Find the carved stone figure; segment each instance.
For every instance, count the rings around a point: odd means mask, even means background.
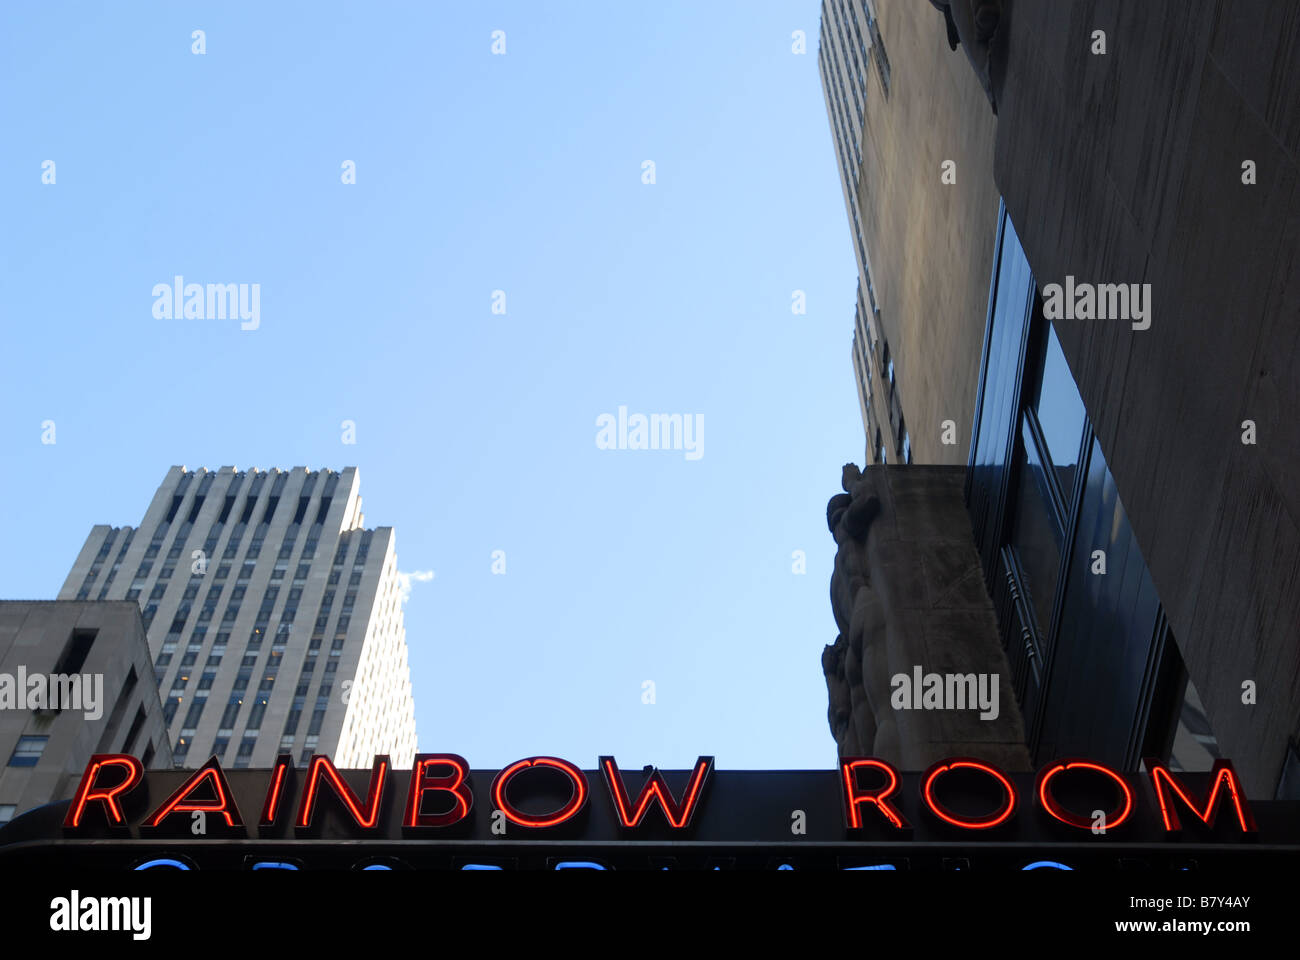
[[[828,719],[842,754],[871,753],[897,746],[896,720],[889,706],[886,664],[886,632],[888,628],[883,598],[872,586],[868,546],[871,524],[881,514],[881,503],[869,479],[864,477],[856,465],[847,463],[842,470],[842,493],[831,498],[827,510],[827,524],[838,545],[830,587],[832,609],[840,635],[823,653],[823,669],[827,680],[830,703]]]

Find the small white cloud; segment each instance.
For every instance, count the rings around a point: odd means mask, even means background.
[[[434,579],[435,573],[431,569],[426,571],[398,572],[400,602],[404,605],[410,596],[413,582],[426,582]]]

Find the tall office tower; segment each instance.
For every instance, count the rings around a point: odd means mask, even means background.
[[[392,528],[364,529],[357,469],[242,471],[226,466],[215,472],[173,467],[157,490],[139,528],[94,526],[60,593],[60,599],[133,599],[140,603],[176,765],[196,767],[214,755],[233,767],[270,767],[278,753],[289,753],[303,763],[314,753],[328,753],[339,766],[369,767],[375,754],[388,754],[398,768],[414,761],[416,732]]]
[[[0,826],[31,808],[70,797],[92,755],[100,753],[132,753],[146,763],[171,764],[170,742],[157,692],[148,682],[151,659],[138,607],[125,602],[0,601],[0,764]]]
[[[819,67],[859,273],[852,355],[866,437],[867,463],[966,464],[976,399],[987,290],[1000,199],[992,176],[995,121],[982,88],[964,58],[945,43],[942,17],[931,4],[914,0],[822,0]]]

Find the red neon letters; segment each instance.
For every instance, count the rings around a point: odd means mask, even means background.
[[[306,828],[310,826],[321,779],[325,776],[340,800],[344,803],[356,824],[365,829],[371,829],[377,825],[390,762],[387,756],[375,756],[365,808],[355,794],[343,779],[329,758],[323,755],[314,755],[310,764],[297,822],[298,828]]]
[[[494,805],[512,822],[522,826],[540,828],[556,826],[577,815],[585,804],[588,790],[588,784],[584,773],[574,765],[562,759],[551,757],[532,757],[514,763],[499,772],[492,784],[491,793]],[[560,770],[572,783],[572,792],[570,798],[560,809],[551,814],[535,816],[523,813],[509,803],[505,794],[510,780],[522,771],[537,767],[548,767]]]
[[[1056,819],[1068,825],[1089,830],[1093,827],[1092,821],[1066,810],[1056,799],[1049,788],[1050,781],[1060,773],[1069,770],[1087,770],[1101,773],[1113,780],[1122,792],[1123,804],[1118,815],[1107,814],[1102,825],[1106,830],[1118,827],[1128,819],[1133,809],[1134,799],[1131,787],[1117,772],[1103,765],[1084,760],[1069,759],[1057,761],[1042,769],[1038,775],[1036,792],[1043,809]]]
[[[268,827],[275,824],[279,810],[280,801],[287,781],[293,769],[292,755],[286,754],[280,754],[276,760],[270,785],[268,789],[259,822],[259,826]]]
[[[71,802],[63,826],[76,829],[81,826],[86,807],[91,802],[102,802],[111,826],[125,827],[127,822],[117,797],[135,788],[144,777],[143,764],[135,757],[124,754],[108,754],[104,755],[94,755],[90,758],[77,790]],[[110,787],[97,786],[99,777],[104,770],[114,767],[125,769],[126,775],[120,783]]]
[[[402,828],[482,827],[486,814],[474,820],[470,764],[456,753],[417,755],[400,811],[396,797],[387,807],[384,798],[391,771],[388,756],[376,756],[363,802],[326,755],[313,755],[301,789],[294,825],[300,832],[312,826],[320,793],[326,785],[358,830],[377,831],[388,807]],[[973,758],[959,757],[939,761],[920,777],[919,802],[938,821],[963,831],[990,831],[1012,820],[1019,800],[1015,783],[994,766]],[[584,771],[560,758],[539,756],[519,760],[496,773],[490,788],[491,807],[515,825],[536,829],[555,827],[575,820],[586,807],[590,786]],[[685,831],[697,820],[713,770],[713,757],[699,757],[679,798],[674,796],[660,770],[650,770],[633,799],[613,756],[601,756],[599,763],[616,823],[627,831],[664,824],[672,831]],[[1207,829],[1214,829],[1221,807],[1229,806],[1241,833],[1255,833],[1257,828],[1240,781],[1229,760],[1216,760],[1206,791],[1196,796],[1162,761],[1145,760],[1164,832],[1180,833],[1186,809]],[[859,832],[872,823],[897,831],[911,830],[898,798],[902,777],[890,763],[874,757],[844,757],[839,764],[839,786],[846,829]],[[1054,761],[1039,770],[1032,795],[1050,820],[1081,830],[1091,830],[1095,824],[1059,799],[1069,798],[1074,777],[1108,780],[1118,789],[1118,801],[1101,822],[1107,832],[1135,820],[1136,780],[1100,763],[1072,758]],[[125,754],[97,754],[90,758],[64,819],[65,829],[102,829],[102,821],[86,812],[101,804],[108,827],[127,827],[124,799],[143,782],[145,772],[139,759]],[[189,775],[139,826],[161,830],[173,814],[199,812],[219,815],[227,828],[243,827],[234,794],[216,757]],[[258,827],[273,828],[298,792],[292,756],[280,755],[270,773]],[[516,778],[545,780],[538,768],[560,773],[568,782],[568,795],[555,811],[536,813],[517,795],[507,796]],[[976,815],[950,807],[962,771],[974,772],[1001,796],[992,811]],[[429,794],[441,794],[432,814],[421,810]],[[657,804],[664,820],[649,814]]]
[[[220,814],[225,820],[228,827],[242,826],[242,821],[227,782],[217,758],[213,757],[190,777],[150,816],[144,821],[143,826],[152,828],[157,827],[172,813],[202,812]],[[216,798],[211,801],[202,800],[182,802],[199,787],[210,780]]]
[[[909,825],[901,813],[887,798],[897,791],[899,783],[898,773],[889,763],[875,758],[853,757],[841,759],[842,795],[847,824],[850,829],[862,829],[863,823],[860,805],[867,802],[877,808],[895,829],[909,829]],[[883,787],[864,791],[857,783],[856,773],[860,768],[882,771],[886,779]]]
[[[968,829],[988,829],[996,827],[1007,821],[1015,811],[1017,800],[1015,788],[1009,779],[993,766],[978,760],[967,758],[954,758],[934,765],[927,772],[923,780],[922,796],[926,804],[935,815],[951,825]],[[935,784],[941,776],[954,769],[973,769],[989,775],[999,782],[1007,798],[1003,807],[986,817],[973,819],[959,816],[941,804],[935,795]]]
[[[699,757],[680,804],[674,800],[659,770],[655,768],[642,786],[635,807],[630,809],[629,799],[616,763],[612,756],[602,756],[599,761],[620,825],[626,829],[633,829],[640,825],[653,800],[657,800],[672,829],[685,829],[690,823],[713,764],[713,757]]]
[[[1240,783],[1230,761],[1223,759],[1215,760],[1211,771],[1212,785],[1202,811],[1198,809],[1186,790],[1164,763],[1149,757],[1144,762],[1149,772],[1158,802],[1166,831],[1179,832],[1183,829],[1173,798],[1166,793],[1166,786],[1209,828],[1213,829],[1221,799],[1220,790],[1225,787],[1232,803],[1239,825],[1243,833],[1255,833],[1257,829]]]
[[[473,803],[473,797],[466,781],[469,774],[468,762],[461,756],[454,754],[421,754],[416,756],[412,772],[403,825],[407,827],[433,827],[448,826],[462,820],[468,816]],[[453,807],[447,812],[436,814],[420,814],[421,802],[425,793],[437,791],[450,793],[454,799]],[[426,771],[430,768],[451,768],[452,773],[443,777],[429,776]]]

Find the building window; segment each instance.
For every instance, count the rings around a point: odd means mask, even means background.
[[[229,737],[219,737],[214,740],[212,752],[219,760],[223,759],[229,744]]]
[[[207,696],[196,696],[188,709],[183,725],[183,729],[192,729],[196,728],[200,719],[207,700]]]
[[[877,22],[869,9],[866,11],[868,32],[871,36],[873,57],[884,94],[888,98],[890,90],[890,83],[891,69]]]
[[[300,721],[302,710],[300,705],[297,705],[290,710],[284,729],[284,735],[288,736],[296,733],[297,728]]]
[[[1045,319],[1046,336],[1041,348],[1041,361],[1032,375],[1030,404],[1035,414],[1039,430],[1047,448],[1046,452],[1054,468],[1063,496],[1068,497],[1073,489],[1074,476],[1077,472],[1084,428],[1087,423],[1086,411],[1054,330]]]
[[[9,761],[9,767],[33,767],[37,765],[49,740],[49,736],[21,736]]]
[[[164,719],[166,724],[170,725],[173,720],[183,698],[178,695],[173,695],[168,697],[164,705]]]
[[[122,747],[122,753],[131,753],[133,749],[140,731],[146,720],[146,715],[142,704],[138,708]]]
[[[247,768],[250,762],[256,742],[256,736],[246,736],[241,740],[233,766],[237,768]]]

